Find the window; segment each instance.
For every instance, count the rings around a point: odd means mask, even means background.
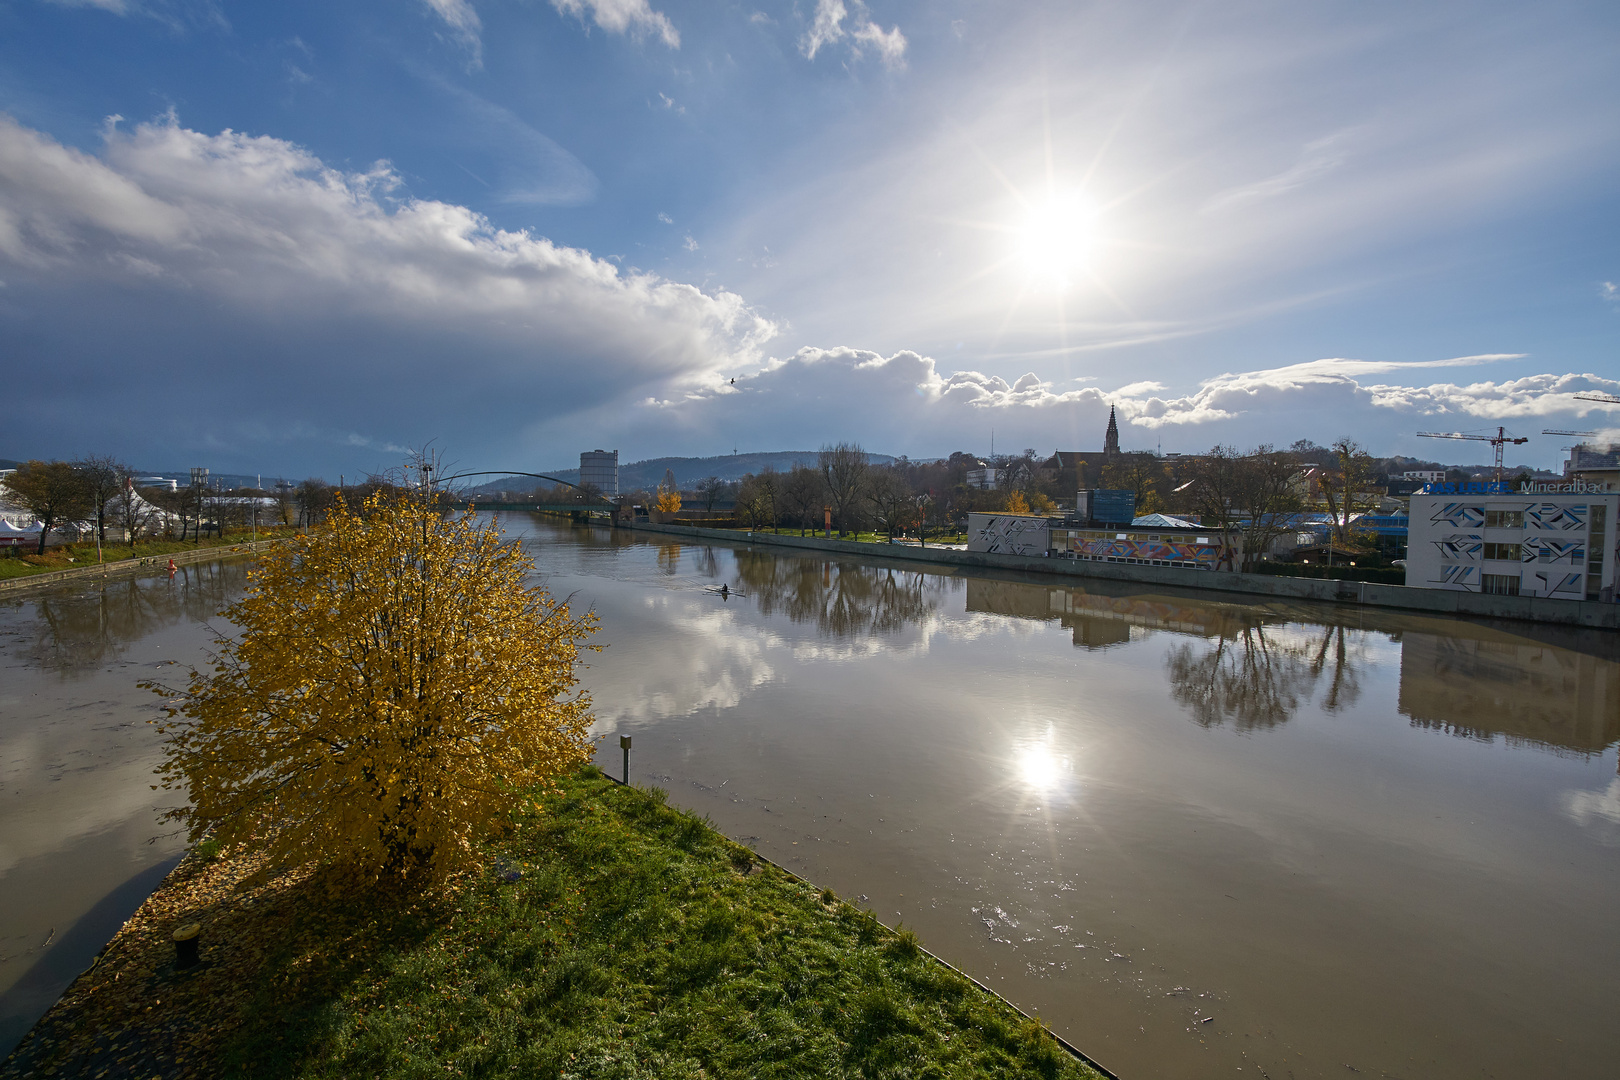
[[[1522,548],[1520,544],[1497,543],[1487,542],[1484,546],[1483,556],[1484,560],[1520,561]]]
[[[1510,595],[1519,595],[1520,578],[1516,575],[1482,574],[1482,592],[1487,594]]]
[[[1585,595],[1588,600],[1600,599],[1606,534],[1606,512],[1608,508],[1605,504],[1593,503],[1589,509],[1589,532],[1587,548],[1588,562],[1587,567]]]
[[[1523,528],[1524,522],[1524,510],[1485,510],[1485,523],[1486,528]]]

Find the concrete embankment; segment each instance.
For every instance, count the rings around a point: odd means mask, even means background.
[[[166,554],[147,556],[42,573],[0,581],[0,598],[8,598],[66,583],[101,580],[163,570],[171,559],[178,566],[245,556],[264,551],[289,538],[284,538],[232,545],[219,545]]]
[[[1299,578],[1119,563],[981,553],[952,548],[924,548],[912,545],[884,545],[759,532],[637,523],[630,529],[694,540],[709,540],[737,544],[763,544],[829,553],[908,560],[944,567],[1010,570],[1069,578],[1096,579],[1296,600],[1317,601],[1458,616],[1518,620],[1597,629],[1620,630],[1620,604],[1461,592],[1365,582]]]

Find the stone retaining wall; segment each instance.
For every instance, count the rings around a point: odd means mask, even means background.
[[[1310,600],[1451,615],[1521,620],[1620,631],[1620,604],[1461,592],[1365,582],[1299,578],[1170,567],[970,552],[953,548],[923,548],[912,545],[888,545],[737,530],[723,530],[640,523],[628,527],[635,531],[740,544],[762,544],[867,557],[900,559],[953,567],[977,567],[1208,590],[1299,600]]]

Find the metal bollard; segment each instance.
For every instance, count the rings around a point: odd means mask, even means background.
[[[626,735],[621,735],[619,740],[621,748],[623,751],[623,782],[628,785],[629,754],[633,737]]]
[[[185,970],[200,964],[199,948],[201,927],[199,923],[189,923],[176,928],[172,935],[176,950],[175,970]]]

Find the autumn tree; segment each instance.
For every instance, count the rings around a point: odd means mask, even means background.
[[[11,499],[34,515],[42,526],[37,554],[43,555],[49,534],[58,524],[83,519],[91,509],[90,495],[82,474],[69,462],[30,460],[5,476],[3,482]]]
[[[671,513],[678,512],[681,508],[682,502],[679,490],[675,487],[672,473],[667,470],[665,481],[659,484],[653,509],[660,512]]]
[[[247,595],[225,612],[241,633],[221,640],[209,671],[192,670],[184,691],[144,684],[171,696],[162,786],[189,791],[190,805],[169,815],[188,824],[193,840],[209,833],[226,845],[249,844],[281,863],[315,860],[344,866],[364,881],[420,873],[435,879],[468,864],[518,792],[589,760],[588,697],[574,692],[578,651],[595,624],[526,582],[533,561],[472,515],[444,516],[425,498],[376,495],[357,512],[338,499],[322,526],[263,557],[252,571]]]

